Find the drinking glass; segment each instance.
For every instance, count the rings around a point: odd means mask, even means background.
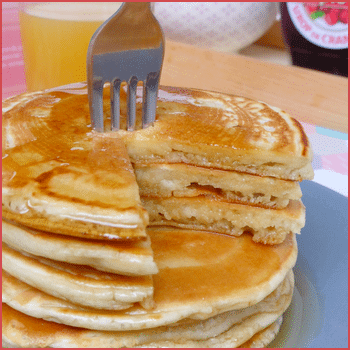
[[[25,74],[28,91],[37,91],[76,82],[86,81],[86,55],[90,39],[97,28],[121,6],[122,2],[20,2],[19,15],[25,67]]]

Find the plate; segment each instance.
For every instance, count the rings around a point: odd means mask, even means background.
[[[296,286],[292,302],[285,314],[283,323],[279,334],[269,347],[308,348],[348,348],[348,208],[348,198],[314,182],[304,181],[301,185],[303,196],[302,200],[306,208],[306,224],[301,233],[297,237],[299,253],[296,265],[294,269]]]

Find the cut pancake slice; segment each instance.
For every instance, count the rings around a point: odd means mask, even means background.
[[[84,113],[86,98],[72,94],[56,93],[37,93],[23,96],[18,96],[4,103],[5,109],[3,116],[3,136],[4,142],[2,168],[2,201],[3,217],[33,228],[56,233],[95,239],[144,239],[146,235],[145,228],[148,223],[147,212],[142,208],[134,173],[124,143],[116,133],[94,133],[87,124],[87,117]],[[77,110],[82,113],[71,113]]]
[[[110,310],[120,310],[129,308],[138,302],[144,307],[148,308],[152,307],[153,293],[153,284],[151,276],[144,276],[132,277],[103,272],[84,265],[77,265],[54,261],[46,258],[39,258],[29,254],[16,251],[3,243],[2,248],[2,266],[3,270],[20,280],[48,294],[84,307],[87,307]]]
[[[208,319],[175,325],[166,326],[138,331],[125,331],[111,332],[83,329],[34,318],[19,312],[3,303],[2,314],[3,321],[2,328],[3,345],[15,347],[45,347],[110,348],[160,347],[179,348],[207,348],[226,347],[231,348],[257,344],[266,345],[272,341],[281,324],[281,316],[290,304],[294,285],[293,273],[290,271],[282,282],[273,292],[260,302],[245,309],[228,311]]]
[[[198,196],[198,190],[199,192],[202,188],[206,195],[216,197],[222,198],[227,201],[260,206],[270,208],[283,208],[287,206],[290,200],[299,200],[302,194],[299,183],[295,181],[283,180],[271,177],[264,177],[233,171],[214,169],[184,164],[148,164],[136,163],[133,164],[137,181],[140,188],[140,195],[144,197],[191,197]]]
[[[253,241],[269,244],[276,244],[281,243],[290,232],[299,233],[305,222],[305,209],[301,201],[290,201],[287,207],[283,209],[270,209],[240,204],[227,202],[219,198],[204,195],[205,189],[198,190],[202,195],[194,197],[174,197],[166,198],[142,197],[142,201],[149,214],[151,225],[166,225],[190,229],[207,230],[238,236],[245,232],[249,232],[253,234]]]
[[[100,270],[125,275],[137,276],[140,275],[149,275],[157,273],[158,269],[154,260],[149,237],[145,240],[129,241],[111,240],[107,241],[103,240],[92,240],[55,234],[47,232],[31,229],[27,227],[8,222],[2,220],[2,241],[17,250],[23,251],[36,256],[69,263],[90,266]]]
[[[283,179],[296,180],[310,179],[314,176],[311,164],[312,151],[306,135],[301,125],[289,115],[281,110],[250,99],[231,95],[200,90],[168,87],[162,86],[159,90],[157,108],[157,119],[153,126],[142,130],[137,130],[133,132],[119,131],[126,143],[131,161],[135,163],[183,163],[219,169],[234,170],[262,176],[270,176]]]
[[[123,310],[115,311],[87,309],[49,295],[22,282],[4,272],[2,287],[3,302],[19,311],[34,317],[49,320],[77,327],[99,330],[112,331],[138,330],[163,326],[186,320],[203,320],[230,310],[239,310],[254,305],[264,299],[280,285],[294,265],[297,257],[297,247],[294,235],[289,235],[284,242],[278,245],[269,246],[253,242],[250,235],[235,237],[206,232],[161,228],[148,229],[151,240],[159,273],[153,276],[155,309],[149,310],[136,306]]]

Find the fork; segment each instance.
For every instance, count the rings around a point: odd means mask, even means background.
[[[104,132],[103,103],[103,87],[106,82],[110,82],[111,118],[111,131],[120,130],[120,91],[121,83],[125,81],[127,85],[127,130],[134,130],[136,119],[136,93],[138,82],[143,80],[142,118],[142,128],[149,126],[155,119],[157,98],[160,75],[164,56],[164,38],[162,30],[151,10],[151,4],[147,2],[124,2],[117,12],[104,22],[96,31],[90,41],[87,54],[87,80],[90,116],[93,129],[100,132]]]

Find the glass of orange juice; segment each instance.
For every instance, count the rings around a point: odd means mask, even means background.
[[[25,2],[20,4],[19,16],[24,58],[26,82],[28,91],[37,91],[76,82],[86,81],[86,58],[89,42],[95,30],[121,6],[122,2]]]

